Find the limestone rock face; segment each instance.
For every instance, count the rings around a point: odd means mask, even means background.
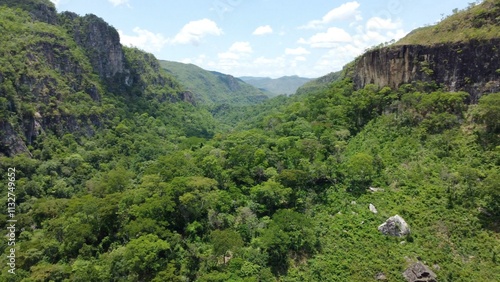
[[[435,273],[426,266],[420,262],[418,262],[408,267],[410,268],[406,269],[403,275],[408,282],[436,282],[437,276]]]
[[[482,93],[500,92],[500,77],[496,71],[500,66],[500,54],[497,49],[500,44],[500,39],[482,41],[474,40],[466,42],[443,44],[438,44],[430,46],[416,45],[396,45],[370,51],[361,56],[355,63],[353,83],[357,89],[362,88],[368,84],[375,84],[382,87],[387,86],[397,89],[400,85],[417,81],[436,81],[450,91],[466,91],[470,93],[469,102],[475,103]]]
[[[23,153],[30,153],[26,145],[22,139],[16,133],[12,127],[11,124],[5,121],[0,121],[0,156],[3,156],[2,152],[8,156],[12,156]]]
[[[120,42],[120,38],[117,30],[102,19],[92,14],[80,17],[74,13],[68,12],[64,12],[61,17],[72,24],[67,27],[72,34],[74,39],[86,52],[94,69],[102,79],[107,79],[124,72],[125,58]]]
[[[0,0],[0,5],[6,5],[10,7],[19,8],[26,11],[30,13],[31,16],[34,20],[44,22],[50,24],[56,24],[58,20],[57,18],[57,14],[55,6],[51,1],[47,0]]]
[[[395,215],[386,220],[386,222],[380,225],[378,228],[379,231],[386,235],[392,236],[396,236],[401,237],[410,234],[410,228],[403,218],[398,215]]]

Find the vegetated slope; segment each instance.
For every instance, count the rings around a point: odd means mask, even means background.
[[[343,77],[320,91],[272,99],[268,103],[280,110],[262,108],[269,113],[248,121],[241,130],[216,134],[211,138],[198,138],[214,124],[212,117],[189,103],[162,101],[161,90],[150,99],[144,87],[136,87],[122,99],[120,93],[111,96],[104,120],[108,123],[90,135],[80,134],[78,130],[60,136],[56,134],[39,135],[33,144],[32,157],[21,153],[0,157],[0,171],[16,168],[16,248],[16,276],[8,274],[9,265],[3,263],[0,275],[6,281],[155,281],[369,281],[385,276],[388,281],[403,281],[403,271],[412,263],[419,260],[436,272],[439,281],[500,281],[499,245],[500,189],[500,93],[483,93],[477,104],[469,103],[467,92],[449,92],[434,83],[418,81],[394,89],[371,84],[356,89],[349,67]],[[389,237],[376,230],[379,225],[395,214],[402,216],[410,226],[411,234],[401,237]],[[135,58],[133,65],[156,68],[151,56],[134,49],[125,49],[125,56]],[[11,9],[2,8],[1,22],[11,29],[22,24]],[[102,88],[123,87],[103,79]],[[2,239],[0,248],[5,254],[11,247]],[[150,71],[144,79],[159,80]],[[1,173],[0,182],[7,183],[7,173]],[[370,186],[383,189],[373,193],[367,190]],[[0,224],[6,225],[6,214],[0,216]],[[379,213],[369,211],[369,204],[373,204]],[[16,66],[27,67],[25,61],[17,61]],[[102,101],[108,92],[104,89]]]
[[[30,146],[41,136],[52,133],[59,137],[69,132],[89,137],[94,135],[97,129],[111,125],[113,119],[141,112],[153,113],[173,102],[184,101],[188,103],[193,102],[190,94],[184,91],[176,80],[161,70],[156,59],[151,55],[135,49],[121,47],[117,31],[95,15],[81,17],[69,12],[56,14],[52,3],[48,1],[15,1],[16,5],[30,10],[24,11],[10,9],[3,5],[11,3],[0,1],[2,16],[0,83],[2,114],[0,121],[1,138],[0,153],[9,156],[25,152],[30,154]]]
[[[210,72],[194,65],[162,60],[160,64],[164,69],[177,79],[192,93],[196,100],[204,104],[222,104],[245,105],[258,103],[268,98],[267,94],[260,90],[246,83],[239,79],[232,76],[216,72]]]
[[[288,95],[295,94],[298,88],[306,83],[312,79],[306,78],[301,77],[294,75],[296,76],[286,76],[274,79],[267,77],[239,77],[244,81],[260,89],[273,93],[273,96],[282,95]]]
[[[320,91],[325,91],[329,86],[330,85],[339,80],[343,77],[342,71],[338,71],[336,72],[332,72],[328,74],[318,78],[309,81],[304,84],[297,89],[296,92],[298,94],[315,92]]]
[[[452,14],[437,24],[416,29],[395,44],[397,45],[432,45],[442,43],[461,42],[473,40],[483,41],[490,39],[500,38],[500,1],[496,0],[485,0],[479,5],[471,3],[469,7],[462,11],[455,9]]]
[[[418,29],[396,43],[387,47],[377,48],[366,53],[357,59],[353,69],[355,88],[362,88],[369,83],[396,88],[403,84],[418,81],[434,82],[451,91],[458,91],[463,90],[470,93],[470,101],[476,102],[482,93],[498,92],[500,88],[500,41],[500,0],[489,0],[453,15],[434,26]]]

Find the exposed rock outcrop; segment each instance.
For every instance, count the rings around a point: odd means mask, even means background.
[[[379,272],[375,277],[376,280],[381,281],[387,281],[387,278],[385,274],[381,272]]]
[[[406,269],[403,275],[408,282],[436,282],[437,280],[437,275],[425,265],[420,262],[418,262],[408,267],[410,268]]]
[[[0,96],[4,99],[6,115],[13,118],[6,120],[0,119],[0,154],[10,156],[22,153],[29,153],[28,148],[43,132],[49,132],[59,136],[69,133],[90,136],[103,125],[103,121],[110,117],[102,110],[103,104],[101,97],[105,91],[142,99],[154,99],[160,102],[175,102],[180,101],[193,102],[193,96],[188,92],[183,92],[181,86],[161,69],[156,58],[139,50],[121,47],[118,31],[94,14],[81,17],[74,13],[66,12],[58,15],[53,4],[47,0],[0,0],[0,5],[24,9],[30,13],[35,22],[45,22],[34,25],[29,17],[25,14],[4,20],[20,27],[16,30],[8,29],[1,31],[16,40],[15,44],[3,44],[5,54],[11,54],[0,72]],[[9,63],[16,72],[9,71]],[[78,106],[81,99],[83,107]],[[125,55],[125,49],[130,51]]]
[[[5,121],[0,121],[0,155],[5,154],[8,156],[12,156],[23,153],[30,153],[25,143],[21,138],[14,130],[9,122]]]
[[[0,0],[0,5],[6,5],[10,7],[14,7],[22,9],[30,13],[33,19],[39,21],[51,24],[56,24],[58,20],[56,10],[54,5],[51,1],[47,0]]]
[[[402,237],[403,236],[410,234],[410,228],[403,218],[398,215],[395,215],[386,220],[386,222],[380,225],[378,228],[379,231],[386,235]]]
[[[397,45],[369,51],[356,60],[354,67],[354,75],[353,80],[356,88],[362,88],[368,84],[375,84],[381,86],[388,86],[392,88],[396,88],[403,84],[410,83],[414,81],[435,81],[449,91],[457,91],[464,90],[471,94],[469,102],[475,103],[483,93],[500,91],[500,73],[496,70],[500,70],[500,39],[482,41],[472,40],[468,42],[441,44],[431,46],[415,45]]]
[[[75,41],[79,45],[85,50],[92,66],[102,79],[107,79],[124,72],[125,58],[120,41],[119,35],[116,29],[108,24],[102,19],[92,14],[81,17],[74,13],[70,12],[64,12],[60,16],[66,27],[72,34]]]
[[[383,192],[384,190],[383,188],[369,187],[368,191],[373,192],[371,193],[379,192]]]
[[[376,208],[373,204],[370,203],[369,205],[369,209],[372,213],[377,214],[378,212]]]

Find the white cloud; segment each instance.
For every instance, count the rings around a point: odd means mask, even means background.
[[[366,22],[366,26],[367,30],[391,30],[400,28],[402,25],[401,21],[399,21],[393,22],[390,18],[388,19],[383,19],[379,17],[372,17]]]
[[[247,53],[252,53],[253,51],[251,46],[249,42],[234,42],[229,49],[230,52]]]
[[[201,42],[202,38],[208,35],[213,35],[218,36],[223,34],[222,29],[220,29],[214,21],[205,18],[200,20],[188,22],[171,41],[171,43],[176,44],[192,44],[197,45]]]
[[[49,0],[57,7],[58,6],[61,0]]]
[[[320,57],[320,59],[315,63],[314,68],[314,73],[326,73],[341,70],[343,66],[353,60],[357,56],[363,53],[364,49],[363,45],[349,44],[339,44],[339,45],[331,49]]]
[[[121,5],[128,5],[128,1],[130,0],[107,0],[112,4],[114,5],[112,6],[116,6],[114,7]]]
[[[362,31],[362,38],[365,42],[369,42],[373,44],[390,41],[392,39],[397,40],[401,38],[406,34],[402,28],[402,22],[399,20],[394,21],[391,19],[384,19],[377,17],[372,17],[366,22],[364,30],[361,26],[357,29]]]
[[[303,47],[299,47],[294,49],[288,48],[285,49],[285,54],[288,55],[294,55],[298,56],[310,54],[310,52],[304,48]]]
[[[150,52],[160,51],[164,45],[168,43],[168,39],[164,37],[164,36],[160,34],[156,34],[150,31],[136,27],[132,30],[136,35],[128,35],[124,34],[121,30],[118,30],[120,37],[121,44],[127,46],[134,46],[144,50]]]
[[[218,53],[218,58],[222,60],[238,60],[240,57],[240,55],[236,53],[230,52],[224,52],[222,53]]]
[[[325,32],[314,34],[310,39],[306,40],[302,38],[299,39],[298,43],[305,44],[309,44],[313,48],[331,48],[342,42],[348,42],[352,41],[352,37],[344,30],[340,28],[335,27],[331,27]]]
[[[218,53],[218,57],[219,59],[224,61],[237,60],[241,59],[243,57],[247,57],[248,55],[249,54],[253,52],[252,48],[249,42],[234,42],[226,52]]]
[[[268,25],[264,25],[266,26],[260,26],[257,28],[255,30],[252,34],[255,35],[262,35],[269,34],[273,33],[273,29]]]
[[[338,7],[331,10],[319,20],[312,20],[307,24],[298,28],[305,29],[311,29],[320,28],[329,23],[339,20],[347,20],[353,18],[358,21],[363,20],[358,9],[360,5],[357,1],[352,1],[354,2],[349,2],[345,3]]]
[[[298,56],[294,58],[294,61],[307,61],[307,58],[303,56]]]

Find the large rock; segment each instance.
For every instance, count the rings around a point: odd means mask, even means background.
[[[387,281],[387,278],[385,274],[381,272],[379,272],[375,277],[376,280],[381,281]]]
[[[406,269],[403,275],[408,282],[436,282],[437,276],[436,274],[425,265],[420,262],[418,262],[408,267],[410,268]]]
[[[387,219],[385,223],[381,224],[378,228],[379,231],[386,235],[402,237],[403,236],[410,234],[410,228],[403,218],[398,215],[396,215]]]
[[[70,12],[63,12],[60,17],[63,21],[76,42],[80,46],[85,50],[92,66],[102,79],[108,79],[114,76],[125,72],[125,58],[120,41],[119,34],[115,28],[111,26],[101,18],[97,17],[96,15],[90,14],[81,17],[74,13]]]

